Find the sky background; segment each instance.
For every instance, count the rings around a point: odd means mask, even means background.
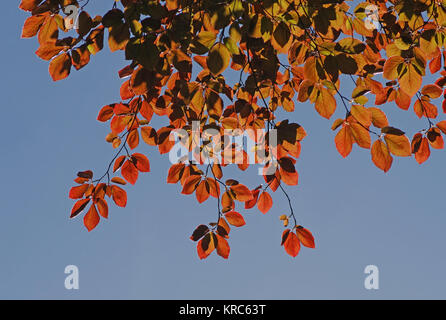
[[[274,208],[265,215],[256,210],[242,211],[247,222],[246,227],[232,229],[230,241],[231,251],[229,260],[223,260],[214,253],[206,260],[200,261],[196,253],[196,244],[187,238],[197,225],[215,220],[217,202],[212,198],[200,206],[193,196],[180,195],[180,185],[165,184],[169,162],[167,156],[159,156],[154,149],[142,144],[137,150],[149,155],[152,173],[141,175],[135,187],[128,187],[128,204],[125,210],[112,205],[108,222],[103,220],[95,230],[88,234],[80,218],[70,220],[68,215],[74,202],[67,197],[77,171],[91,169],[102,174],[114,153],[103,137],[109,132],[108,125],[96,121],[97,113],[102,106],[119,100],[120,81],[116,72],[126,65],[121,52],[111,54],[107,46],[83,69],[61,82],[53,83],[48,73],[48,63],[36,57],[37,40],[20,40],[21,27],[28,14],[17,9],[18,1],[6,1],[0,21],[2,36],[0,92],[2,99],[2,141],[0,201],[0,298],[9,299],[445,299],[446,237],[446,213],[444,202],[446,152],[435,150],[428,162],[420,166],[411,158],[398,158],[386,175],[372,164],[369,151],[356,147],[346,160],[336,152],[331,124],[335,118],[343,116],[342,107],[330,121],[320,117],[311,104],[298,104],[290,119],[303,125],[309,135],[302,143],[302,153],[297,165],[300,176],[299,187],[287,187],[300,223],[312,231],[316,241],[316,249],[303,248],[296,259],[289,257],[279,245],[283,228],[277,216],[288,212],[288,204],[282,193],[273,194]],[[391,124],[407,131],[409,136],[426,125],[425,120],[418,120],[413,111],[401,111],[393,103],[382,106],[388,115]],[[364,268],[370,264],[378,266],[380,273],[380,290],[364,289]],[[80,273],[80,290],[66,290],[64,269],[67,265],[77,265]],[[247,173],[236,175],[249,187],[256,187],[261,181],[254,168]],[[86,9],[93,15],[105,13],[112,1],[97,1]],[[347,84],[345,93],[352,92]]]

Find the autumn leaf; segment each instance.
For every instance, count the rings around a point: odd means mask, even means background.
[[[71,211],[70,219],[71,218],[73,218],[82,212],[87,205],[90,201],[90,199],[83,199],[78,201],[74,204],[74,205]]]
[[[225,214],[225,217],[230,224],[237,227],[240,227],[246,224],[244,219],[242,215],[239,213],[234,211],[230,211]]]
[[[385,78],[389,80],[393,80],[398,78],[399,74],[398,69],[399,66],[404,63],[404,59],[402,57],[398,56],[393,56],[386,60],[383,70],[384,71],[383,76]]]
[[[51,74],[53,81],[58,81],[66,78],[69,76],[72,64],[71,60],[71,56],[67,53],[63,53],[58,56],[51,61],[49,65],[49,73]]]
[[[84,217],[84,224],[87,229],[89,232],[95,228],[98,224],[100,220],[100,218],[98,213],[94,204],[92,204],[89,210],[85,216]]]
[[[112,187],[112,195],[113,199],[117,206],[124,207],[126,206],[127,202],[127,195],[125,191],[119,187],[114,185]]]
[[[253,197],[252,192],[245,186],[241,184],[236,184],[238,185],[232,186],[229,188],[234,192],[235,196],[238,201],[245,202],[251,200]]]
[[[99,198],[96,200],[96,204],[100,215],[104,218],[108,218],[108,207],[107,202],[103,199]]]
[[[307,229],[302,227],[303,226],[298,226],[296,229],[296,233],[298,238],[303,245],[310,248],[315,248],[314,238],[311,232]]]
[[[337,134],[335,138],[335,141],[336,147],[341,156],[345,158],[349,155],[352,149],[353,142],[353,138],[350,127],[348,125],[344,125],[341,129]]]
[[[393,159],[389,152],[387,146],[384,142],[380,140],[376,140],[372,146],[371,151],[372,160],[375,165],[379,168],[385,172],[389,171],[392,165]]]
[[[126,160],[122,166],[121,171],[121,173],[125,180],[132,184],[135,184],[138,178],[138,170],[135,166],[132,161],[128,160]]]
[[[408,139],[405,135],[399,135],[401,136],[390,134],[386,134],[384,137],[385,141],[390,152],[391,153],[396,156],[406,157],[411,155],[411,147],[410,143]]]
[[[206,180],[202,180],[198,186],[196,190],[196,197],[198,202],[201,203],[202,203],[208,199],[210,195],[209,190],[210,189],[208,184]]]
[[[273,204],[273,201],[269,193],[265,191],[260,194],[257,204],[258,209],[264,214],[266,214],[271,208]]]
[[[136,153],[132,154],[131,158],[137,169],[141,172],[150,172],[150,164],[148,158],[144,155],[140,153]]]
[[[416,92],[420,89],[422,82],[422,77],[415,67],[412,63],[406,65],[406,67],[402,73],[399,78],[399,82],[402,90],[406,93],[411,97],[415,95]]]
[[[217,238],[217,254],[224,258],[224,259],[228,259],[230,252],[230,247],[226,239],[217,234],[216,236]]]
[[[286,239],[283,243],[285,250],[290,256],[295,257],[297,256],[300,250],[300,244],[299,240],[297,236],[294,232],[289,231],[285,230],[287,231],[284,231],[284,236],[286,232],[287,232]]]
[[[89,186],[88,184],[83,184],[83,185],[70,188],[69,197],[71,199],[79,199],[83,197]]]
[[[229,65],[230,60],[231,56],[230,53],[224,44],[218,43],[213,46],[209,52],[207,59],[207,65],[212,74],[216,76],[222,73]]]

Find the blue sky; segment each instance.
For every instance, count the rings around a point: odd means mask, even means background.
[[[383,299],[446,298],[444,272],[446,265],[445,242],[446,213],[444,205],[445,151],[435,151],[426,164],[418,165],[413,158],[396,159],[390,173],[384,174],[372,164],[369,151],[355,148],[350,158],[342,159],[335,149],[334,134],[330,129],[332,122],[321,118],[310,104],[298,104],[290,118],[304,126],[308,134],[302,145],[302,154],[297,166],[300,176],[300,186],[288,189],[300,223],[312,230],[316,240],[316,249],[303,248],[297,258],[291,259],[279,245],[283,228],[277,216],[288,212],[286,198],[279,192],[273,195],[274,207],[265,216],[256,210],[243,211],[248,225],[231,232],[231,255],[227,261],[213,254],[205,261],[198,260],[194,244],[188,238],[196,225],[215,220],[216,204],[212,199],[200,206],[192,196],[180,195],[180,186],[165,184],[169,164],[167,156],[160,156],[149,147],[141,146],[138,151],[148,154],[153,172],[141,176],[135,187],[127,188],[129,199],[127,209],[112,207],[109,220],[101,223],[93,232],[87,233],[80,219],[68,220],[73,201],[66,197],[76,171],[90,169],[102,174],[114,150],[103,140],[109,128],[95,120],[101,106],[118,101],[120,83],[116,72],[125,65],[122,52],[110,54],[107,47],[84,69],[61,82],[53,83],[47,71],[48,64],[34,55],[38,41],[20,39],[20,31],[27,14],[18,10],[15,1],[5,4],[0,26],[3,31],[0,58],[2,64],[1,91],[3,110],[2,132],[0,241],[0,298],[63,299],[343,299]],[[390,123],[412,134],[425,126],[425,120],[418,120],[413,112],[400,111],[393,103],[382,106],[388,115]],[[364,268],[371,264],[378,266],[380,273],[380,290],[364,289]],[[64,269],[67,265],[77,265],[80,273],[80,290],[66,290]],[[248,174],[235,175],[250,187],[258,186],[260,179],[253,167]],[[89,6],[91,14],[102,13],[111,6],[104,3]],[[341,118],[343,113],[340,107],[337,114]]]

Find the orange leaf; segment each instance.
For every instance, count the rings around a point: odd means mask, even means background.
[[[178,163],[171,166],[169,170],[167,179],[167,183],[176,183],[179,181],[183,171],[184,171],[185,166],[186,165],[182,163]]]
[[[146,101],[144,100],[141,104],[140,111],[141,115],[149,122],[150,122],[154,113],[152,106]]]
[[[216,236],[217,238],[217,254],[224,258],[224,259],[228,259],[230,252],[230,247],[226,239],[217,234]]]
[[[243,202],[251,200],[253,197],[252,193],[251,192],[245,185],[241,184],[236,184],[238,185],[231,186],[230,189],[234,192],[236,199],[237,200]]]
[[[232,225],[238,227],[240,227],[246,224],[246,223],[243,217],[240,213],[234,211],[230,211],[225,214],[225,216],[228,222]]]
[[[216,243],[217,239],[214,233],[209,233],[204,236],[204,238],[199,241],[197,245],[197,249],[198,255],[200,259],[204,259],[208,257],[212,252],[215,248]]]
[[[399,81],[401,89],[411,97],[413,97],[415,94],[420,88],[422,84],[422,77],[416,69],[414,65],[412,63],[408,64],[407,64],[405,69],[403,69],[402,73],[399,79]]]
[[[58,25],[55,16],[48,15],[45,20],[45,21],[41,27],[38,34],[38,40],[40,45],[50,42],[54,43],[57,41],[59,32],[58,31]]]
[[[429,144],[434,148],[437,149],[443,149],[444,147],[444,142],[443,138],[439,129],[435,127],[433,127],[427,132],[427,136]]]
[[[429,143],[427,138],[423,138],[421,134],[418,133],[414,138],[412,142],[412,152],[415,154],[415,158],[418,163],[421,164],[428,160],[430,156],[430,150]]]
[[[249,200],[245,202],[245,209],[250,209],[254,207],[256,205],[257,201],[260,191],[259,189],[255,190],[252,190],[253,199]]]
[[[315,104],[315,108],[318,113],[323,117],[328,119],[332,116],[336,109],[336,101],[332,94],[326,88],[322,87],[323,88],[319,88],[320,92],[316,99]]]
[[[124,162],[126,158],[126,156],[122,155],[123,156],[119,156],[115,161],[113,169],[113,172],[116,172],[120,167],[121,169],[121,167]]]
[[[307,229],[300,226],[296,228],[297,234],[297,236],[301,243],[305,246],[311,248],[315,248],[314,238],[311,232]]]
[[[386,144],[380,140],[376,140],[378,141],[375,141],[371,149],[372,160],[376,166],[385,172],[386,172],[391,168],[393,160],[392,156],[390,154]]]
[[[113,117],[114,113],[113,107],[109,105],[105,105],[100,111],[98,115],[97,120],[103,122],[107,121]]]
[[[385,63],[383,69],[383,76],[385,79],[392,80],[398,78],[398,66],[403,63],[404,63],[404,59],[400,56],[394,56],[389,58],[388,58]]]
[[[398,106],[400,108],[404,110],[408,110],[410,106],[411,102],[411,97],[399,88],[396,90],[395,97],[395,102]]]
[[[445,134],[446,134],[446,120],[440,122],[438,122],[436,126]]]
[[[390,134],[386,134],[384,137],[385,140],[389,150],[393,155],[398,156],[404,157],[412,155],[411,154],[411,147],[410,143],[408,139],[405,135],[399,135],[401,136]]]
[[[139,142],[139,134],[137,129],[134,129],[129,132],[127,139],[128,146],[133,150],[134,149],[138,146]]]
[[[64,79],[68,77],[70,73],[72,64],[71,60],[71,56],[67,53],[63,53],[56,57],[50,62],[49,67],[49,72],[52,77],[53,81],[58,81]]]
[[[123,165],[121,171],[122,176],[130,183],[133,184],[135,184],[138,178],[138,171],[134,164],[131,161],[127,160]]]
[[[117,205],[121,207],[125,207],[127,203],[127,196],[126,191],[115,185],[113,185],[112,188],[112,195],[113,199],[116,204]]]
[[[285,250],[290,256],[295,257],[297,256],[300,250],[300,244],[299,240],[297,236],[294,232],[289,232],[289,233],[283,245],[284,245]]]
[[[34,15],[28,18],[27,19],[24,24],[21,37],[24,38],[30,38],[35,36],[36,35],[43,24],[45,20],[45,19],[48,14],[46,13],[47,14],[42,14]]]
[[[95,228],[98,224],[100,220],[98,213],[94,204],[92,204],[89,210],[85,216],[84,217],[84,224],[87,229],[89,232]]]
[[[351,133],[354,139],[358,145],[359,146],[363,148],[369,149],[371,145],[371,139],[369,131],[358,123],[350,123]]]
[[[201,203],[205,201],[209,198],[209,186],[206,180],[202,180],[198,186],[196,190],[196,197],[198,202]]]
[[[345,158],[349,155],[352,149],[353,142],[353,138],[351,132],[351,130],[349,126],[344,125],[341,129],[337,134],[335,138],[335,141],[336,147],[341,156]]]
[[[273,204],[273,201],[269,193],[265,191],[263,191],[258,200],[257,205],[258,209],[264,214],[266,214],[271,208]]]
[[[150,172],[150,163],[147,157],[144,155],[140,153],[135,153],[132,155],[132,159],[137,169],[142,172]]]
[[[80,200],[75,203],[71,211],[70,219],[71,218],[73,218],[83,211],[87,204],[89,203],[90,199],[82,199],[84,200]]]
[[[141,136],[144,142],[148,144],[148,145],[155,146],[157,145],[157,132],[151,127],[147,126],[141,128]]]
[[[181,193],[184,194],[192,194],[196,189],[201,179],[201,175],[193,175],[189,177],[188,177],[184,183],[183,188]]]
[[[41,0],[22,0],[19,6],[20,9],[27,11],[32,11],[37,8],[37,6],[43,1]]]
[[[108,218],[108,207],[107,203],[104,199],[98,198],[96,201],[96,205],[98,206],[98,210],[101,216],[105,218]]]
[[[220,187],[218,183],[215,179],[211,178],[207,178],[206,180],[208,183],[209,187],[209,191],[210,195],[216,198],[218,198],[220,195]]]
[[[114,116],[110,124],[111,131],[116,134],[118,134],[122,132],[126,127],[128,123],[128,117],[126,116]]]
[[[120,90],[120,95],[122,100],[127,100],[132,98],[136,95],[135,94],[131,89],[130,84],[130,80],[127,80],[121,85]]]
[[[387,117],[384,112],[380,109],[375,107],[373,107],[369,108],[372,114],[372,122],[375,127],[380,128],[386,127],[389,125]]]
[[[111,183],[112,182],[122,185],[126,185],[128,183],[125,180],[119,177],[114,177],[111,179]]]
[[[89,185],[88,184],[84,184],[79,186],[73,187],[70,189],[69,196],[70,199],[78,199],[82,198],[89,187]]]
[[[427,84],[429,85],[425,85],[422,89],[420,94],[425,95],[432,99],[436,99],[436,98],[440,97],[443,91],[442,88],[435,84]]]
[[[372,114],[370,110],[361,105],[352,105],[351,109],[351,113],[355,120],[357,121],[364,126],[368,127],[371,125],[372,121]]]

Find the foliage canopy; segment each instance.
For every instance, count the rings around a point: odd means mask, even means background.
[[[348,157],[354,145],[370,150],[372,162],[385,173],[392,167],[394,157],[413,157],[420,165],[430,157],[431,149],[444,149],[442,134],[446,134],[446,121],[439,121],[440,112],[446,113],[445,93],[446,75],[444,46],[446,37],[446,0],[373,0],[356,2],[339,0],[134,0],[112,1],[112,9],[100,16],[92,17],[86,10],[89,1],[63,0],[22,0],[19,7],[32,15],[24,22],[22,38],[37,37],[39,44],[36,55],[49,62],[49,72],[54,81],[66,79],[72,70],[84,68],[103,47],[106,40],[111,52],[124,51],[126,61],[117,74],[123,81],[118,102],[109,104],[100,109],[97,120],[110,124],[110,132],[106,138],[116,152],[104,174],[95,178],[91,170],[79,172],[68,196],[76,201],[71,212],[71,219],[85,211],[84,223],[89,232],[108,216],[108,204],[112,202],[121,207],[126,207],[127,194],[122,185],[136,184],[139,174],[151,171],[146,154],[133,152],[142,143],[166,155],[175,146],[170,134],[178,129],[192,135],[194,121],[200,133],[210,128],[216,130],[222,142],[227,129],[264,130],[265,134],[251,137],[267,157],[262,159],[268,169],[263,174],[264,183],[252,189],[233,179],[223,181],[225,161],[216,157],[212,163],[203,163],[201,155],[209,151],[210,138],[198,146],[190,137],[184,143],[197,161],[174,162],[169,170],[166,183],[179,183],[183,194],[195,194],[198,202],[202,203],[212,197],[217,199],[217,221],[198,226],[192,234],[200,259],[207,258],[214,250],[224,258],[228,258],[230,250],[228,239],[232,227],[241,227],[246,223],[235,203],[267,213],[273,205],[272,194],[278,190],[284,193],[290,205],[290,213],[279,216],[285,227],[281,242],[289,256],[297,256],[301,246],[315,248],[312,233],[298,223],[285,187],[299,184],[295,165],[306,133],[303,126],[278,116],[294,112],[296,103],[309,102],[322,117],[330,119],[338,107],[345,109],[345,117],[332,122],[336,147],[342,157]],[[425,124],[413,129],[411,141],[402,129],[390,124],[382,106],[393,102],[403,110],[412,110]],[[238,168],[244,172],[253,161],[236,143],[222,144],[218,148],[228,151],[232,160],[239,159]],[[169,125],[153,128],[151,121],[154,114],[168,120]],[[437,77],[434,82],[422,83],[428,73]],[[340,83],[351,82],[352,91],[347,93]],[[271,142],[271,130],[277,131],[277,144]],[[67,8],[75,8],[75,19],[67,13]],[[237,77],[227,77],[229,72],[237,72]],[[437,99],[442,99],[442,108],[437,107]]]

